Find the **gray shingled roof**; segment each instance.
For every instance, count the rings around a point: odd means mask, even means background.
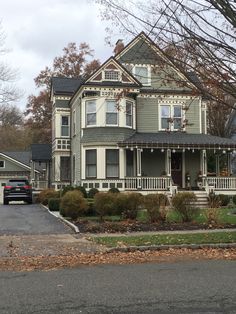
[[[56,77],[52,77],[51,82],[51,83],[53,89],[53,93],[56,94],[64,95],[66,94],[73,95],[80,85],[82,84],[83,80],[82,78],[74,78]]]
[[[160,132],[156,133],[136,133],[127,139],[119,142],[119,146],[145,146],[145,145],[153,147],[171,147],[175,148],[182,147],[188,148],[187,147],[193,148],[191,147],[200,148],[225,148],[236,149],[236,141],[228,138],[223,138],[206,134],[191,134],[180,132]]]
[[[46,161],[50,161],[52,158],[52,145],[50,144],[33,144],[31,145],[32,155],[32,160],[35,161],[42,161],[40,162]]]
[[[22,163],[27,166],[30,166],[31,155],[31,151],[18,151],[12,152],[6,151],[8,152],[1,152],[5,155],[11,158],[16,160],[17,161]]]
[[[97,127],[95,128],[87,128],[83,130],[83,136],[81,142],[85,144],[88,143],[116,143],[120,141],[123,141],[131,136],[134,132],[134,130],[126,128],[112,127]]]

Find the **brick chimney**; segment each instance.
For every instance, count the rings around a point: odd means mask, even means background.
[[[124,47],[124,44],[122,39],[118,39],[118,41],[117,41],[113,52],[114,52],[115,55],[119,53]]]

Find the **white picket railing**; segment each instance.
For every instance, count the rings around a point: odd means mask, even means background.
[[[213,187],[216,190],[236,190],[236,177],[205,177],[207,178],[203,178],[203,186]]]
[[[48,188],[48,181],[39,181],[35,180],[37,181],[32,181],[32,183],[31,183],[33,188],[41,190],[41,189],[45,189]]]
[[[136,189],[145,190],[168,190],[171,184],[171,178],[169,177],[126,177],[125,180],[125,190],[138,190]]]

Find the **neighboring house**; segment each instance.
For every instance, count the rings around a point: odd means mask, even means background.
[[[68,184],[81,185],[87,189],[94,188],[105,191],[113,187],[128,191],[134,190],[145,191],[173,191],[177,189],[202,188],[235,193],[236,189],[236,178],[231,177],[230,158],[232,151],[236,150],[236,144],[233,140],[207,135],[206,124],[207,104],[198,89],[199,83],[193,73],[189,73],[188,77],[184,76],[145,34],[141,33],[125,47],[121,52],[110,58],[89,77],[83,80],[78,79],[52,78],[51,100],[53,104],[52,171],[52,183],[55,188],[60,188]],[[216,158],[216,172],[215,176],[208,177],[207,166],[207,153],[214,151]],[[221,155],[227,155],[227,177],[220,177],[220,162]]]
[[[30,151],[4,152],[0,152],[0,201],[2,200],[3,186],[7,183],[8,179],[16,177],[21,177],[28,178],[32,185],[36,189],[47,188],[50,184],[50,175],[51,153],[51,145],[45,144],[33,144]]]

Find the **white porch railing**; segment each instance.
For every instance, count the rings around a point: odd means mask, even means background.
[[[48,181],[32,181],[32,183],[31,183],[33,188],[41,190],[41,189],[45,189],[48,188]]]
[[[85,187],[87,189],[96,188],[101,191],[107,191],[111,188],[117,188],[120,190],[124,190],[124,186],[125,184],[124,179],[89,179],[91,180],[84,179],[86,180],[82,180],[81,185]]]
[[[167,190],[170,188],[171,182],[171,178],[169,177],[126,177],[125,180],[125,189],[128,190],[139,190],[137,189],[144,190]]]
[[[213,187],[215,191],[216,190],[236,190],[236,177],[207,177],[203,178],[203,186]]]

